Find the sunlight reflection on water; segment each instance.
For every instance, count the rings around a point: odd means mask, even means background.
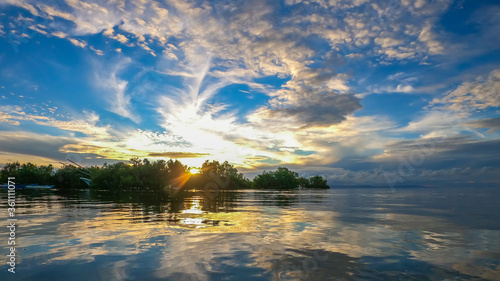
[[[81,191],[70,193],[54,191],[22,191],[17,194],[19,227],[18,236],[18,259],[16,280],[470,280],[500,280],[500,208],[497,203],[500,198],[498,189],[403,189],[392,192],[388,189],[358,189],[283,192],[267,191],[222,192],[215,198],[208,198],[196,193],[189,193],[166,202],[136,202],[137,196],[117,196],[96,191]],[[2,264],[0,276],[7,276],[7,266]],[[0,251],[7,254],[7,245],[3,242]],[[1,212],[0,218],[5,222],[7,212]],[[5,200],[6,194],[2,190],[1,197]]]

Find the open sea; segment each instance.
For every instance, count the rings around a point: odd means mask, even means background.
[[[116,194],[104,191],[86,190],[67,192],[52,190],[16,190],[15,255],[15,274],[8,271],[10,255],[7,201],[7,189],[0,190],[1,208],[0,253],[2,257],[0,267],[0,280],[72,281],[85,280],[239,280],[442,280],[500,280],[500,188],[348,188],[325,190],[300,190],[287,192],[246,190],[205,194],[201,192],[179,192],[175,198],[166,200],[149,194],[134,193]]]

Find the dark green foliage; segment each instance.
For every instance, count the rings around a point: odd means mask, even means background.
[[[18,162],[6,164],[0,173],[0,183],[6,183],[8,177],[16,177],[16,184],[55,184],[58,189],[69,189],[86,188],[90,187],[80,177],[91,178],[90,188],[115,191],[130,190],[162,191],[167,190],[171,186],[186,189],[245,189],[249,188],[289,190],[299,188],[329,188],[326,179],[320,176],[314,176],[308,179],[301,177],[296,173],[284,167],[279,167],[276,171],[266,172],[255,177],[253,182],[246,178],[232,165],[226,161],[222,163],[215,161],[204,161],[199,174],[192,175],[189,171],[189,167],[176,160],[171,159],[167,161],[162,160],[151,162],[147,159],[140,160],[136,157],[131,159],[128,164],[121,162],[109,165],[105,163],[102,167],[95,166],[87,168],[83,168],[72,165],[66,165],[54,172],[52,165],[44,166],[39,166],[29,163],[22,165]]]
[[[8,163],[5,165],[0,173],[0,183],[7,183],[8,179],[8,177],[14,177],[18,178],[19,174],[19,170],[21,166],[19,162],[16,162],[12,163]]]
[[[330,188],[327,183],[327,180],[322,177],[318,175],[317,175],[310,178],[309,179],[309,186],[306,188],[324,189],[328,189]]]
[[[263,172],[263,174],[256,176],[253,181],[253,187],[259,189],[295,189],[299,187],[299,183],[298,174],[284,167],[279,167],[276,171],[272,172]]]
[[[142,163],[139,165],[128,165],[122,162],[118,162],[118,163],[110,165],[105,164],[101,167],[103,168],[91,170],[91,183],[90,187],[92,188],[108,190],[120,190],[136,188],[141,188],[145,189],[150,188],[142,185],[146,184],[142,181],[143,177],[143,174],[146,169],[142,169]]]
[[[70,189],[78,188],[88,188],[88,185],[84,181],[79,178],[82,177],[89,177],[85,174],[86,172],[81,168],[77,167],[73,165],[64,165],[62,168],[58,169],[55,175],[55,188],[72,188]]]
[[[299,186],[303,188],[310,188],[310,180],[306,178],[303,177],[299,177],[298,180],[299,182]]]
[[[250,188],[252,184],[250,180],[244,177],[242,173],[239,173],[237,169],[226,161],[221,164],[217,161],[209,162],[207,159],[202,165],[201,174],[209,174],[216,175],[222,179],[227,180],[223,182],[229,181],[229,186],[230,184],[231,189],[243,189]]]
[[[238,173],[237,169],[226,161],[222,164],[217,161],[210,162],[208,160],[203,163],[199,174],[191,175],[186,185],[189,188],[193,188],[202,189],[206,188],[217,189],[242,189],[251,188],[251,181],[244,177],[242,173]]]
[[[5,165],[1,172],[1,176],[0,183],[6,183],[9,177],[16,177],[15,184],[53,184],[54,182],[53,170],[54,170],[52,165],[44,166],[45,165],[40,166],[30,163],[20,165],[18,161],[14,163],[9,163]]]
[[[189,170],[187,166],[182,164],[180,161],[171,159],[166,162],[167,176],[167,180],[170,182],[176,183],[176,185],[177,185],[182,182],[189,172],[187,171]]]
[[[331,188],[327,185],[327,181],[320,176],[314,176],[308,179],[302,177],[298,177],[298,174],[284,167],[279,167],[276,171],[266,172],[265,171],[260,175],[256,176],[253,181],[253,188],[260,189],[281,189],[279,190],[295,189],[299,187],[306,188],[319,188],[326,189]]]

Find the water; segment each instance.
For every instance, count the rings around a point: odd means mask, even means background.
[[[17,191],[17,254],[16,275],[6,271],[10,266],[3,262],[0,268],[0,280],[247,280],[500,280],[500,188],[468,188],[378,189],[355,188],[312,191],[279,192],[271,191],[241,191],[206,195],[202,193],[187,193],[172,201],[165,200],[155,195],[131,194],[114,195],[107,192],[83,191],[64,193],[57,191]],[[0,252],[6,262],[8,230],[0,230],[1,239]],[[0,209],[0,219],[7,226],[6,189],[0,192],[4,208]]]

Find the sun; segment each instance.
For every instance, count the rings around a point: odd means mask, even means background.
[[[193,167],[191,168],[190,168],[189,172],[192,174],[197,174],[201,171],[199,170],[201,169]]]

